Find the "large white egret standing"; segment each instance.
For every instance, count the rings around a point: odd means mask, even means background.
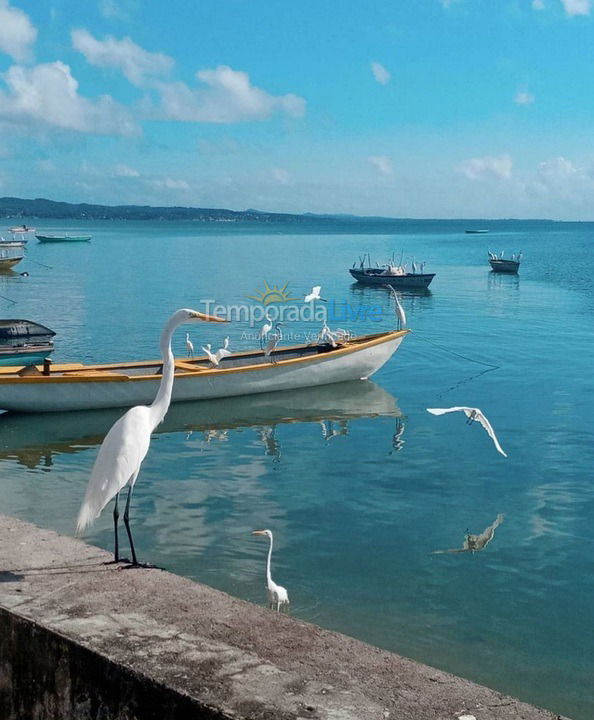
[[[407,320],[405,312],[400,302],[397,294],[393,286],[386,284],[385,286],[390,290],[393,296],[395,304],[395,310],[399,323],[399,329],[406,327]]]
[[[464,413],[468,419],[466,424],[470,425],[474,421],[479,422],[487,432],[489,436],[492,440],[498,452],[507,458],[507,454],[503,450],[500,445],[496,435],[489,421],[479,408],[457,406],[456,407],[446,408],[427,408],[428,412],[435,415],[442,415],[448,413],[460,411]]]
[[[266,568],[266,585],[269,607],[274,608],[279,612],[281,605],[289,605],[289,600],[287,590],[273,581],[271,575],[271,557],[273,545],[273,535],[269,529],[252,531],[252,535],[259,535],[269,537],[269,547]]]
[[[188,309],[180,309],[170,317],[163,330],[160,340],[160,347],[163,360],[162,379],[152,405],[133,407],[117,420],[106,436],[99,450],[77,521],[77,533],[81,532],[95,520],[111,499],[115,497],[113,516],[115,541],[114,561],[119,563],[118,524],[119,515],[118,508],[119,493],[127,484],[128,494],[123,518],[130,544],[133,566],[139,566],[129,525],[129,514],[131,495],[142,463],[149,449],[152,431],[163,421],[170,404],[174,379],[174,358],[171,347],[172,334],[179,325],[195,321],[226,322],[225,320]]]

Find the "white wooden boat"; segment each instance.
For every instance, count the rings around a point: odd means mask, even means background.
[[[176,360],[172,401],[185,401],[229,397],[323,385],[351,380],[366,379],[384,365],[397,349],[409,330],[405,329],[356,337],[333,348],[328,344],[299,345],[275,350],[268,360],[260,350],[234,353],[222,360],[218,368],[213,368],[205,357],[189,360]],[[0,368],[0,409],[25,412],[46,412],[132,406],[153,402],[161,377],[162,365],[159,361],[119,364],[87,365],[74,363],[43,368],[36,366]]]
[[[23,259],[24,255],[25,242],[21,240],[7,241],[2,237],[0,240],[0,270],[8,270],[18,263]]]

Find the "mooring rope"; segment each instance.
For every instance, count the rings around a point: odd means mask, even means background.
[[[418,337],[422,340],[452,355],[468,361],[488,367],[492,369],[500,369],[501,366],[479,360],[469,357],[457,352],[453,351],[448,348],[441,345],[425,337],[416,330],[412,333]]]

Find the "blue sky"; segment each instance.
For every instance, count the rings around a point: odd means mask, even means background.
[[[297,212],[332,212],[411,217],[545,217],[563,219],[594,219],[594,9],[590,0],[370,0],[366,2],[305,0],[295,3],[265,0],[0,0],[0,194],[80,202],[185,205]]]

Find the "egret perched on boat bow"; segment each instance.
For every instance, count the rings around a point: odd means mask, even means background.
[[[273,535],[269,529],[252,531],[252,535],[261,535],[269,538],[269,546],[266,569],[266,585],[269,607],[274,608],[279,612],[281,605],[289,605],[289,600],[287,590],[273,581],[271,575],[271,557],[273,545]]]
[[[395,310],[399,323],[399,329],[406,327],[406,315],[404,309],[401,304],[399,300],[398,296],[394,288],[390,285],[386,284],[385,287],[389,289],[393,296],[395,304]]]
[[[186,333],[186,341],[187,357],[189,358],[193,358],[194,356],[194,348],[193,344],[190,339],[189,333]]]
[[[435,415],[441,415],[453,412],[460,411],[464,413],[468,419],[466,424],[470,425],[474,421],[480,423],[492,440],[498,452],[507,458],[507,454],[503,450],[500,445],[496,435],[489,421],[479,408],[457,406],[456,407],[446,408],[427,408],[428,412]]]
[[[311,293],[307,294],[304,298],[304,302],[310,302],[316,300],[320,300],[327,303],[327,300],[321,297],[320,298],[321,286],[313,286]]]
[[[269,335],[267,344],[264,350],[264,356],[270,359],[273,364],[275,361],[271,354],[276,348],[278,344],[282,338],[281,323],[277,323],[275,327],[275,331]]]
[[[111,499],[115,497],[113,516],[115,541],[114,561],[119,563],[118,524],[118,500],[120,491],[127,485],[128,493],[123,519],[130,544],[133,566],[139,566],[129,525],[129,511],[132,492],[142,463],[149,449],[152,431],[163,421],[170,404],[174,378],[174,359],[171,347],[172,334],[180,324],[199,321],[226,322],[225,320],[188,309],[180,309],[169,318],[161,335],[160,346],[163,362],[162,378],[153,403],[148,406],[136,406],[127,411],[109,430],[99,450],[77,521],[77,533],[81,532],[95,520]]]

